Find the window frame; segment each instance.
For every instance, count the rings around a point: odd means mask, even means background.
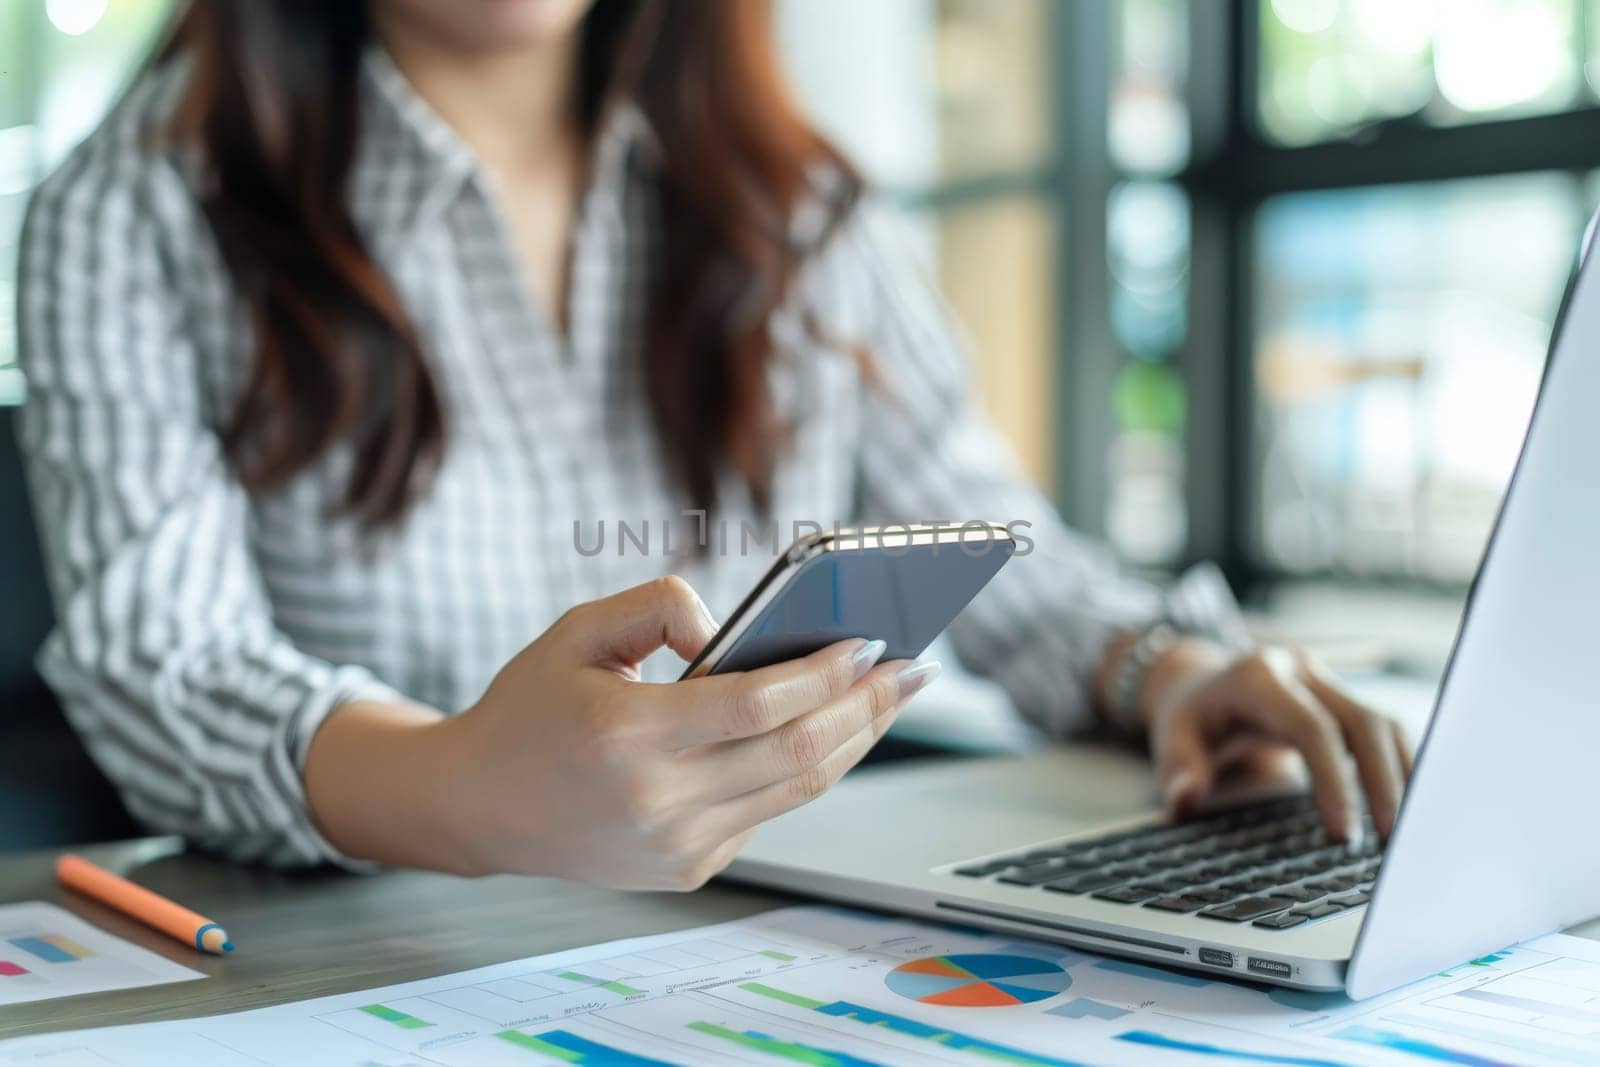
[[[1281,145],[1265,137],[1256,115],[1260,51],[1260,0],[1191,0],[1192,9],[1216,5],[1218,18],[1191,17],[1189,94],[1194,147],[1190,164],[1172,179],[1189,195],[1194,219],[1188,335],[1179,359],[1190,393],[1187,434],[1190,535],[1186,559],[1215,559],[1241,593],[1251,595],[1280,582],[1336,578],[1345,584],[1413,588],[1460,594],[1466,584],[1404,575],[1358,576],[1334,569],[1314,574],[1285,572],[1264,562],[1255,552],[1259,500],[1255,463],[1259,441],[1254,372],[1255,277],[1254,237],[1257,212],[1267,199],[1291,193],[1544,172],[1565,172],[1578,184],[1600,167],[1600,100],[1586,82],[1579,86],[1580,99],[1570,111],[1442,126],[1411,116],[1376,121],[1343,138],[1306,145]],[[1575,46],[1588,56],[1587,3],[1575,4]]]

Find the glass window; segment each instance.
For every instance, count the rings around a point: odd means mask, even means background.
[[[1126,173],[1164,175],[1175,173],[1189,160],[1191,133],[1186,99],[1188,54],[1188,5],[1180,0],[1119,0],[1114,24],[1116,68],[1112,84],[1108,120],[1109,147],[1114,163]]]
[[[1414,113],[1437,124],[1550,112],[1593,100],[1581,92],[1579,0],[1260,0],[1259,118],[1267,135],[1283,143],[1303,143],[1343,135],[1367,123]]]
[[[1056,212],[1039,197],[1011,196],[979,199],[943,210],[911,210],[898,213],[904,243],[945,298],[972,359],[974,383],[983,406],[1012,445],[1027,473],[1043,488],[1054,485],[1056,308],[1055,272]]]
[[[171,6],[170,0],[109,3],[105,0],[11,0],[0,6],[0,404],[19,404],[26,390],[16,366],[15,303],[17,240],[25,204],[33,185],[100,121],[165,26]]]
[[[1055,405],[1055,215],[1049,206],[1033,198],[1012,198],[980,202],[937,216],[937,280],[969,338],[977,383],[985,406],[1016,450],[1026,470],[1040,486],[1053,486]]]
[[[1183,0],[1117,0],[1111,12],[1112,62],[1107,132],[1110,161],[1124,180],[1113,187],[1106,204],[1109,321],[1122,363],[1108,400],[1115,421],[1106,452],[1105,532],[1120,554],[1135,563],[1157,566],[1173,563],[1184,553],[1187,533],[1183,444],[1187,413],[1187,391],[1177,358],[1185,340],[1191,232],[1189,198],[1179,186],[1165,179],[1186,167],[1192,150],[1188,100],[1189,4]]]
[[[1038,0],[940,0],[937,11],[935,70],[940,121],[940,160],[943,177],[955,178],[1032,168],[1043,165],[1049,153],[1047,43],[1050,39],[1049,3]]]
[[[1171,563],[1183,554],[1187,533],[1183,448],[1188,394],[1175,359],[1185,339],[1191,235],[1190,207],[1186,194],[1173,183],[1135,179],[1116,186],[1108,202],[1107,227],[1112,328],[1126,361],[1115,382],[1111,399],[1116,434],[1107,453],[1108,471],[1107,534],[1120,552],[1133,562],[1155,565]]]
[[[780,48],[802,106],[871,179],[902,205],[909,240],[967,333],[982,401],[1040,486],[1053,487],[1057,280],[1055,249],[1059,212],[1048,199],[1014,192],[1042,174],[1051,161],[1049,43],[1056,0],[781,0],[776,7]]]
[[[948,180],[1038,170],[1050,156],[1049,81],[1050,0],[782,0],[777,8],[780,47],[802,102],[818,124],[876,180],[899,191],[923,189]]]
[[[1585,219],[1582,183],[1564,174],[1534,174],[1404,186],[1293,194],[1266,203],[1256,227],[1256,552],[1276,572],[1410,576],[1453,583],[1470,580],[1518,452],[1539,382],[1549,334]]]

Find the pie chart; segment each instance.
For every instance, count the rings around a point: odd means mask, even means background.
[[[900,965],[888,973],[884,981],[889,989],[901,996],[931,1005],[959,1007],[996,1007],[1035,1002],[1060,994],[1071,985],[1071,975],[1056,963],[1024,956],[996,954],[958,954],[914,960]]]

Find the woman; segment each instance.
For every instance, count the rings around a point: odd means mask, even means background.
[[[693,532],[978,516],[1030,523],[1035,552],[1013,562],[951,629],[958,652],[1040,722],[1063,734],[1102,717],[1149,738],[1170,805],[1192,805],[1229,769],[1302,754],[1332,833],[1351,833],[1359,790],[1344,778],[1349,753],[1380,833],[1390,828],[1409,759],[1394,725],[1353,702],[1302,656],[1277,649],[1239,656],[1199,632],[1225,624],[1229,606],[1128,581],[1057,521],[968,402],[962,359],[935,300],[876,233],[852,168],[800,121],[776,78],[766,5],[748,0],[372,0],[368,2],[196,0],[161,62],[34,198],[23,239],[22,356],[30,384],[23,434],[60,617],[40,664],[88,746],[142,820],[245,859],[414,865],[461,873],[531,872],[628,887],[694,887],[725,866],[756,824],[820,793],[861,757],[937,666],[874,662],[882,646],[854,640],[767,670],[662,685],[714,632],[712,612],[729,610],[772,557]],[[616,537],[618,523],[658,530],[648,551]]]

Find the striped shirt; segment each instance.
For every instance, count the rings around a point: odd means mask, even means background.
[[[180,159],[151,140],[184,89],[179,66],[152,73],[34,195],[22,238],[21,360],[30,388],[20,428],[58,619],[38,662],[88,749],[141,821],[235,857],[283,864],[343,860],[312,825],[300,772],[312,735],[330,711],[351,700],[405,697],[452,713],[470,706],[502,664],[570,607],[672,571],[685,575],[719,616],[730,611],[799,523],[981,519],[1029,522],[1035,550],[1013,561],[950,629],[960,659],[999,682],[1022,711],[1059,733],[1088,721],[1091,679],[1113,633],[1152,621],[1166,606],[1158,590],[1120,574],[1103,550],[1066,530],[971,402],[963,354],[942,306],[869,209],[859,209],[813,259],[771,327],[776,350],[767,375],[779,416],[795,429],[775,476],[771,528],[730,475],[717,516],[698,518],[672,481],[655,435],[638,363],[658,232],[649,133],[637,111],[620,107],[603,126],[573,232],[567,331],[560,332],[522,284],[490,174],[378,49],[363,64],[358,142],[346,197],[367,246],[401,293],[440,385],[450,434],[442,469],[402,526],[373,548],[347,520],[328,517],[344,486],[350,456],[338,447],[280,492],[249,496],[231,473],[218,440],[254,358],[249,323]],[[665,652],[645,664],[646,679],[668,680],[683,666]],[[866,387],[853,351],[869,350],[881,386]],[[1195,611],[1222,617],[1232,605],[1222,596]],[[692,553],[703,530],[710,551]]]

